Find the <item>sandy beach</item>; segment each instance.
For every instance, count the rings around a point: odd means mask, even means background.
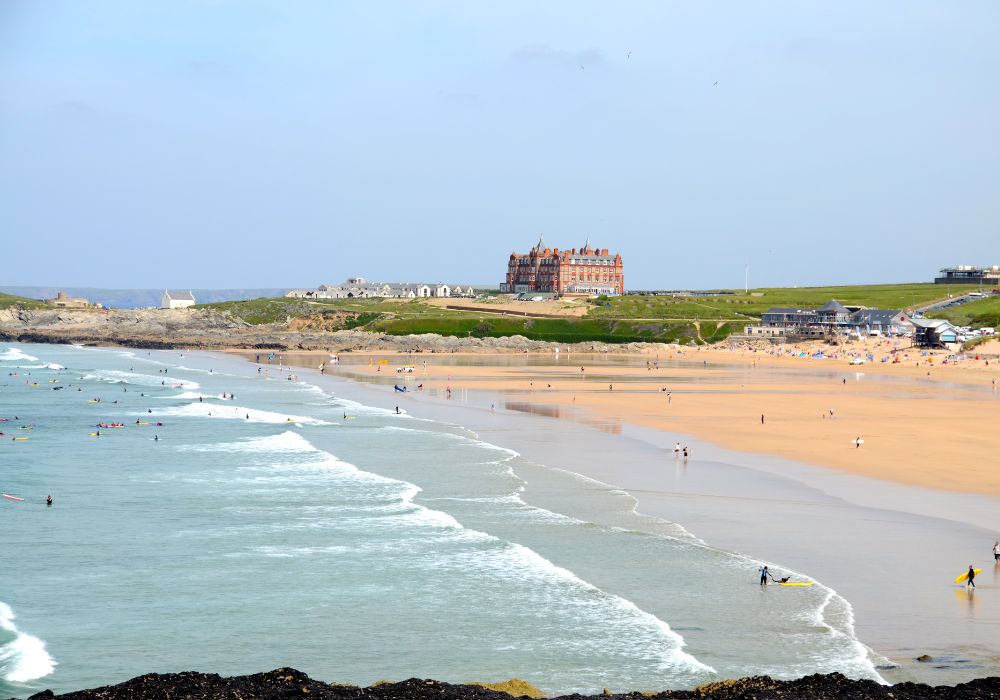
[[[812,359],[821,345],[794,346],[805,357],[771,354],[775,350],[740,348],[677,349],[656,355],[602,356],[562,353],[542,356],[340,355],[336,366],[325,353],[283,353],[284,362],[315,368],[324,361],[329,371],[362,381],[394,382],[434,396],[471,390],[491,396],[494,406],[554,415],[565,409],[586,410],[589,420],[612,427],[623,423],[691,436],[729,449],[772,455],[868,477],[934,489],[1000,497],[1000,469],[993,458],[1000,452],[1000,434],[990,428],[1000,409],[1000,360],[983,354],[955,363],[942,350],[928,355],[912,349],[897,351],[898,363],[878,361],[890,355],[891,343],[885,341],[847,345],[833,350],[837,358]],[[872,353],[877,361],[851,366],[851,355]],[[397,374],[395,369],[406,364],[414,367],[413,373]]]

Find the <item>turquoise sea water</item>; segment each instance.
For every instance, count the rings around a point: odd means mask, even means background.
[[[525,460],[458,425],[429,421],[364,405],[265,367],[213,355],[6,344],[0,355],[0,492],[23,500],[0,499],[4,564],[0,572],[0,695],[22,695],[47,687],[63,691],[117,682],[142,673],[196,669],[234,675],[291,665],[323,680],[358,683],[418,676],[458,682],[522,677],[551,692],[679,688],[721,678],[761,673],[785,677],[838,670],[855,677],[878,678],[870,651],[854,637],[850,605],[820,582],[810,588],[762,590],[755,584],[757,561],[713,548],[674,523],[659,521],[634,528],[611,487]],[[527,504],[519,497],[526,481],[588,504],[571,517]],[[124,428],[97,428],[99,422],[122,422]]]

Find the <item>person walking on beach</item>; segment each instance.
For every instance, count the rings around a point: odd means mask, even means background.
[[[1000,541],[996,541],[993,549],[993,553],[995,562],[1000,563]]]
[[[675,458],[679,457],[681,450],[681,446],[679,442],[678,441],[675,445],[674,450]]]
[[[970,563],[969,568],[967,575],[967,587],[972,586],[970,587],[976,588],[974,580],[976,573],[974,567]]]
[[[688,459],[689,455],[689,451],[687,446],[685,446],[682,451],[683,455],[684,462],[686,463]]]
[[[856,449],[860,447],[863,442],[862,437],[858,436],[855,441]]]
[[[759,570],[761,575],[759,585],[764,586],[768,585],[769,570],[767,565],[763,565]]]
[[[762,425],[765,424],[765,415],[763,414],[761,414],[761,423]]]

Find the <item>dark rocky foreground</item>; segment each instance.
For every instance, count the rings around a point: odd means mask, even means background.
[[[117,685],[56,695],[49,690],[34,695],[28,700],[46,700],[52,698],[67,700],[286,700],[294,698],[308,698],[320,700],[510,700],[511,694],[475,685],[456,685],[430,680],[412,679],[397,683],[381,683],[365,688],[319,682],[296,670],[284,668],[264,673],[226,678],[217,675],[192,672],[173,674],[147,674]],[[839,674],[810,676],[792,681],[776,681],[766,677],[753,677],[708,684],[689,691],[670,691],[651,693],[604,694],[592,697],[647,698],[698,700],[843,699],[909,699],[964,700],[1000,698],[1000,677],[979,679],[953,687],[905,683],[887,687],[868,680],[851,680]],[[517,695],[524,693],[536,696],[538,691],[524,682],[512,681],[501,685]],[[581,700],[585,696],[561,696]]]

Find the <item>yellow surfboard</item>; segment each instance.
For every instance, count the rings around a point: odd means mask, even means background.
[[[805,587],[814,585],[814,582],[786,582],[784,583],[779,583],[776,585],[784,586]]]
[[[968,578],[968,572],[966,571],[961,575],[954,580],[955,583],[958,584],[964,583]],[[981,569],[974,569],[975,576],[981,574]]]

